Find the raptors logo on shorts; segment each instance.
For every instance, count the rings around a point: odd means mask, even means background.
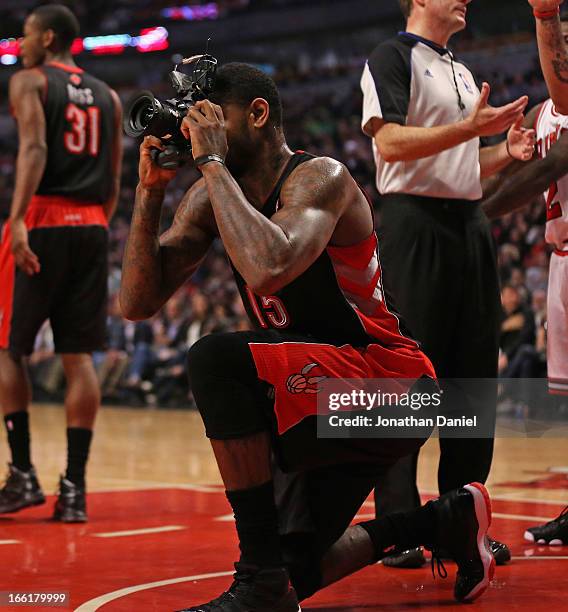
[[[310,363],[302,369],[301,374],[294,374],[289,377],[287,381],[287,389],[289,392],[294,394],[299,393],[318,393],[322,390],[318,386],[318,384],[327,378],[324,376],[308,376],[312,369],[319,367],[317,363]]]

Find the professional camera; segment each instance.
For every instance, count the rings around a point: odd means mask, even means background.
[[[199,101],[207,98],[213,90],[217,63],[217,59],[207,53],[190,57],[182,60],[181,65],[191,67],[189,75],[178,70],[179,63],[169,75],[170,81],[177,95],[170,99],[163,101],[158,99],[149,91],[144,91],[137,94],[128,102],[125,109],[123,125],[126,134],[133,137],[152,135],[157,137],[166,145],[163,151],[156,150],[152,152],[153,159],[161,168],[172,169],[180,167],[191,158],[191,144],[180,131],[181,124],[189,108]]]

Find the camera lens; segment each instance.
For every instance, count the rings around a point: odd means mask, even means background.
[[[144,91],[130,100],[125,109],[123,127],[126,134],[133,137],[152,135],[162,139],[169,138],[178,133],[181,122],[185,113],[180,111],[170,100],[162,102],[150,92]]]
[[[143,92],[138,94],[127,103],[124,114],[123,127],[126,134],[133,137],[137,137],[144,135],[160,105],[158,101],[151,92]]]

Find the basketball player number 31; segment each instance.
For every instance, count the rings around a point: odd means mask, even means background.
[[[264,330],[271,326],[278,329],[282,329],[288,327],[290,323],[290,318],[282,301],[277,296],[258,296],[253,292],[251,288],[247,286],[246,291],[249,302],[260,325]]]
[[[99,151],[100,137],[100,112],[99,108],[95,106],[91,106],[84,110],[71,103],[66,106],[65,117],[70,124],[71,130],[64,133],[64,143],[66,148],[70,153],[78,155],[82,154],[86,151],[93,156],[97,156]]]

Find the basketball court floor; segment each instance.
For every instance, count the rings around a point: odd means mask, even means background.
[[[65,525],[49,521],[55,497],[51,494],[46,505],[0,518],[0,591],[40,591],[69,592],[71,609],[80,612],[172,611],[216,597],[230,582],[232,563],[237,556],[234,526],[210,449],[196,412],[104,408],[100,413],[88,475],[90,523],[82,525]],[[490,534],[512,545],[513,560],[508,566],[498,568],[488,593],[466,609],[473,611],[518,610],[568,610],[566,594],[568,567],[568,547],[542,547],[523,542],[523,530],[558,515],[568,501],[568,433],[561,438],[555,430],[554,436],[538,439],[498,438],[489,488],[493,499],[494,522]],[[303,604],[303,611],[336,612],[383,612],[429,610],[464,610],[452,598],[455,565],[447,564],[449,579],[433,578],[429,565],[419,570],[395,570],[376,565],[326,590]],[[32,411],[32,453],[45,493],[54,493],[64,461],[65,428],[63,408],[54,406],[35,406]],[[430,440],[421,456],[419,480],[424,500],[436,493],[437,440]],[[369,499],[360,510],[358,520],[374,516],[374,505]],[[0,462],[8,462],[7,444],[1,441]],[[2,610],[21,610],[7,605]],[[35,606],[36,611],[53,609]]]

